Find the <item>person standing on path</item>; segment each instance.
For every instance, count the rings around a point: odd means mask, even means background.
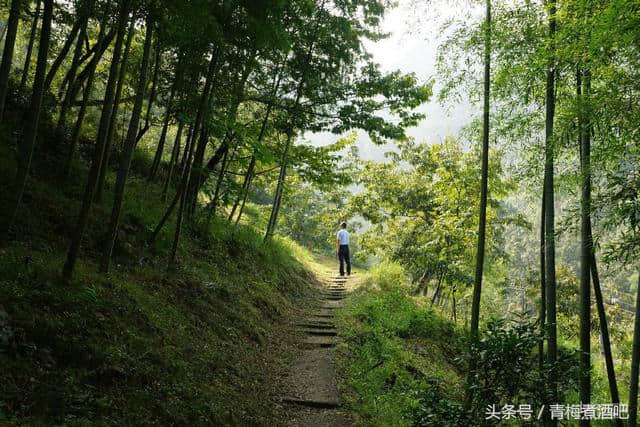
[[[348,231],[346,230],[347,224],[343,222],[340,229],[337,234],[337,254],[340,264],[340,276],[344,276],[345,272],[344,269],[344,265],[346,262],[347,276],[351,275],[351,268],[349,250],[349,243],[350,239]]]

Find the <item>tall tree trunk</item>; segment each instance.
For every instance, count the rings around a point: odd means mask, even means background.
[[[582,91],[583,82],[580,67],[578,67],[576,76],[577,96],[579,104],[578,117],[578,124],[580,148],[581,172],[581,227],[580,270],[580,395],[581,404],[590,404],[591,382],[591,353],[590,343],[591,335],[591,285],[590,281],[591,271],[590,265],[592,250],[592,243],[589,235],[591,188],[590,155],[590,134],[588,125],[585,119],[585,100]],[[590,426],[590,419],[585,419],[580,422],[582,426]],[[588,85],[585,81],[585,93]],[[585,74],[586,81],[589,75]],[[588,93],[585,94],[588,99]]]
[[[542,337],[539,342],[538,355],[539,368],[540,372],[543,372],[544,366],[544,337],[546,325],[546,282],[545,277],[546,273],[545,264],[545,213],[546,211],[544,191],[543,190],[541,209],[540,240],[540,291],[541,295],[540,304],[540,316],[539,318],[541,335]]]
[[[173,103],[178,84],[179,76],[176,76],[172,85],[169,98],[165,112],[165,116],[161,133],[152,164],[149,174],[149,181],[152,181],[156,175],[161,162],[166,138],[173,111]]]
[[[19,160],[11,198],[9,205],[6,224],[0,230],[0,247],[8,240],[9,233],[15,221],[18,208],[22,199],[31,165],[32,158],[37,136],[43,95],[44,80],[45,78],[53,12],[53,0],[45,0],[44,11],[37,62],[31,99],[24,121],[23,139],[20,147]]]
[[[135,19],[131,19],[128,30],[124,50],[122,57],[113,105],[106,139],[103,150],[103,160],[100,168],[94,201],[98,203],[102,202],[105,187],[106,173],[109,166],[110,157],[116,125],[118,110],[122,95],[122,91],[126,77],[126,70],[132,41],[135,31]]]
[[[628,427],[635,427],[637,424],[638,392],[638,379],[640,363],[640,270],[638,270],[638,282],[636,296],[636,302],[634,326],[631,371],[629,398],[629,402],[628,406],[629,410],[629,418]]]
[[[474,352],[479,340],[479,320],[485,250],[486,228],[486,215],[488,191],[488,155],[489,145],[490,83],[491,37],[491,0],[486,0],[486,9],[484,33],[484,76],[483,117],[481,175],[481,188],[479,212],[478,235],[472,303],[470,325],[470,355]],[[476,357],[470,357],[465,404],[467,411],[471,409],[473,398],[473,391],[472,384],[476,376]]]
[[[12,63],[14,49],[21,10],[24,0],[12,0],[11,7],[8,19],[6,38],[3,51],[2,61],[0,64],[0,121],[3,120],[6,98],[8,89],[9,75]]]
[[[490,96],[490,66],[491,44],[491,0],[486,0],[485,34],[484,73],[483,137],[481,175],[481,195],[479,211],[479,223],[474,286],[472,304],[470,333],[473,346],[477,342],[479,333],[478,332],[482,281],[484,261],[486,226],[486,216],[488,185],[488,161],[489,139],[489,118]],[[471,375],[473,375],[473,369],[471,369]]]
[[[94,57],[90,64],[90,71],[83,94],[82,103],[74,127],[71,140],[68,149],[67,156],[64,168],[64,174],[65,178],[68,178],[71,168],[76,147],[77,147],[84,119],[93,88],[93,84],[95,73],[98,63],[98,58]],[[102,39],[107,23],[106,18],[100,27],[98,39]]]
[[[159,42],[159,38],[156,39],[154,69],[152,80],[152,85],[147,106],[145,117],[145,122],[144,126],[140,129],[136,137],[136,144],[139,142],[149,129],[151,124],[151,110],[155,100],[157,89],[159,71],[161,64],[161,51]]]
[[[136,96],[123,152],[120,158],[120,162],[114,190],[114,197],[112,210],[103,252],[100,264],[100,271],[106,273],[109,267],[114,244],[119,226],[119,222],[126,182],[128,175],[131,162],[136,145],[136,141],[138,129],[147,82],[147,77],[153,30],[155,23],[150,11],[146,21],[146,32],[139,76],[138,84],[136,90]]]
[[[169,164],[169,168],[164,182],[163,187],[161,198],[162,202],[165,202],[169,186],[170,186],[174,169],[176,169],[180,151],[181,138],[184,126],[184,121],[179,121],[176,135]]]
[[[556,300],[555,248],[555,223],[554,200],[554,150],[553,131],[555,108],[555,50],[554,43],[556,28],[556,0],[549,0],[548,4],[549,14],[549,36],[551,45],[549,55],[549,61],[547,73],[546,92],[545,146],[544,190],[545,198],[545,276],[547,307],[547,331],[548,343],[546,360],[549,368],[548,387],[552,403],[558,401],[556,368],[557,356]],[[557,425],[557,419],[550,420],[552,425]]]
[[[85,189],[81,208],[79,213],[76,227],[63,269],[63,277],[67,282],[72,277],[85,229],[87,225],[90,208],[93,200],[99,172],[103,159],[104,147],[111,115],[122,47],[125,35],[128,15],[129,0],[121,0],[117,28],[117,35],[104,96],[104,101],[93,156]]]
[[[26,86],[26,82],[28,77],[30,66],[32,53],[37,31],[40,12],[41,6],[41,0],[37,0],[36,7],[32,23],[29,40],[25,57],[25,61],[19,88],[19,93],[23,93]]]

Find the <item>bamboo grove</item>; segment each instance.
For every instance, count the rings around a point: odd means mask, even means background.
[[[595,2],[550,0],[541,3],[521,2],[514,4],[487,1],[485,19],[473,29],[461,25],[440,49],[439,70],[447,77],[443,92],[446,97],[459,91],[459,85],[484,100],[484,120],[479,126],[483,137],[482,160],[482,191],[471,329],[472,345],[477,345],[484,248],[488,141],[496,141],[503,149],[519,151],[515,158],[525,159],[518,167],[526,185],[539,185],[540,214],[538,322],[543,337],[539,349],[540,371],[548,391],[544,403],[548,405],[561,400],[559,379],[557,307],[559,303],[555,244],[559,234],[577,229],[579,237],[575,259],[579,259],[579,398],[582,405],[591,403],[592,348],[591,343],[594,303],[605,364],[611,402],[620,403],[619,385],[616,379],[608,322],[596,260],[601,255],[607,264],[622,265],[637,271],[638,237],[638,189],[637,108],[638,86],[635,79],[640,54],[637,48],[638,3],[626,1]],[[640,347],[640,299],[637,298],[629,390],[629,425],[636,425]],[[576,192],[580,204],[558,230],[558,180],[564,191]],[[484,92],[477,76],[467,85],[463,79],[483,67],[484,71]],[[466,59],[473,66],[456,68]],[[546,423],[557,423],[547,413]],[[469,381],[475,381],[472,363]],[[589,425],[589,419],[581,419],[581,425]],[[618,418],[614,424],[623,425]]]

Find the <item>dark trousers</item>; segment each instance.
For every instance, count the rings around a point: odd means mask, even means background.
[[[338,255],[340,263],[340,275],[344,277],[344,263],[346,263],[347,273],[349,276],[351,273],[351,268],[349,250],[349,245],[339,245]]]

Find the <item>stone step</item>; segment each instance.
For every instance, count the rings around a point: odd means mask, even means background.
[[[340,301],[344,299],[346,297],[342,295],[335,296],[333,295],[325,295],[324,299],[326,300],[333,301]]]
[[[308,319],[308,321],[300,323],[297,324],[297,326],[305,328],[331,329],[336,329],[336,325],[332,322],[326,321],[309,321]]]
[[[328,329],[316,328],[308,328],[301,330],[305,333],[309,335],[316,336],[337,336],[337,330],[333,329],[333,330]]]
[[[341,402],[334,400],[319,400],[303,399],[292,397],[285,397],[281,400],[285,403],[293,404],[303,406],[314,408],[325,409],[333,409],[341,407]]]
[[[326,348],[335,347],[336,343],[335,339],[332,337],[326,336],[308,335],[302,343],[304,347],[315,348]]]

